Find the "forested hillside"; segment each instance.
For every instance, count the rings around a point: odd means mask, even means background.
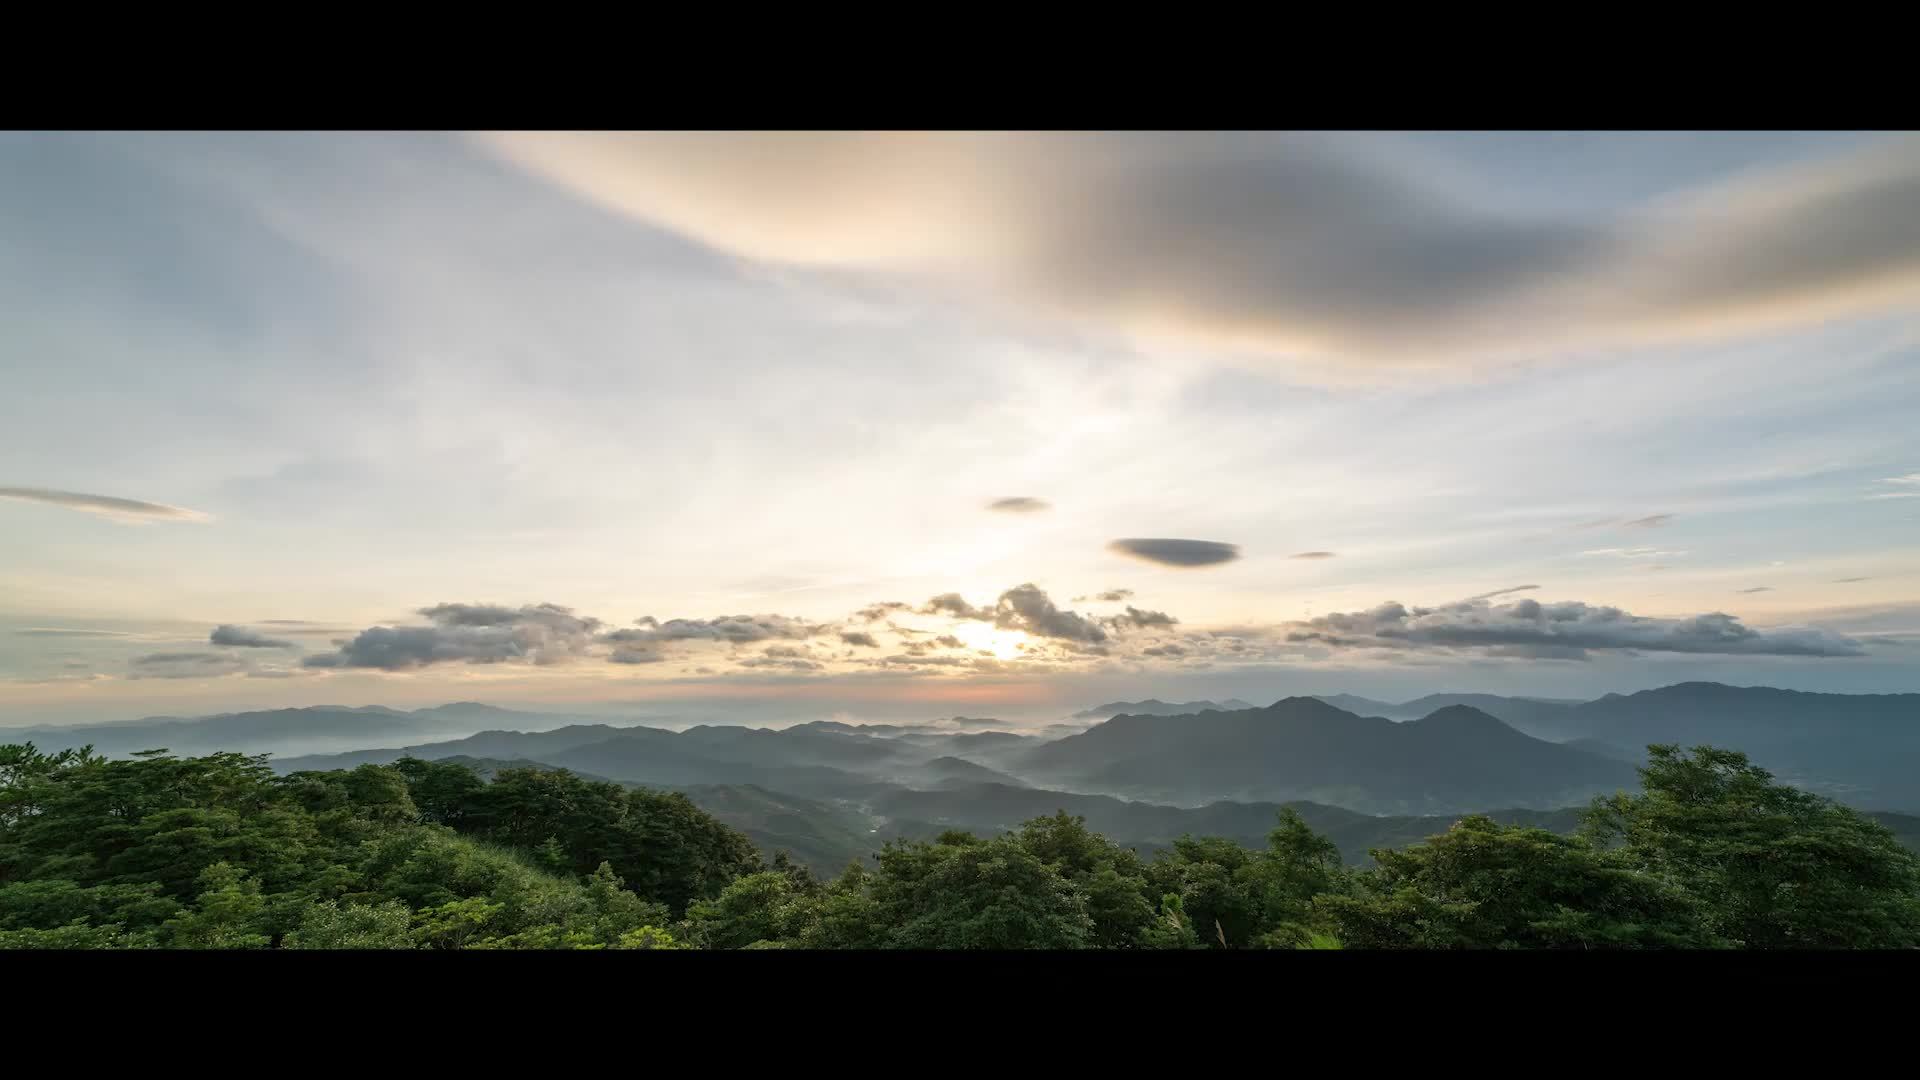
[[[1576,837],[1473,815],[1418,844],[1375,852],[1376,866],[1356,870],[1290,807],[1276,810],[1263,845],[1187,835],[1147,858],[1064,813],[1036,817],[995,837],[954,830],[928,840],[900,840],[827,881],[781,854],[764,860],[749,840],[679,794],[643,790],[505,762],[429,762],[416,759],[278,776],[262,760],[229,753],[182,759],[155,752],[123,760],[0,746],[0,947],[15,948],[1845,948],[1920,946],[1920,861],[1880,824],[1832,801],[1780,784],[1735,752],[1654,747],[1637,791],[1597,801]],[[780,828],[777,797],[755,809]]]

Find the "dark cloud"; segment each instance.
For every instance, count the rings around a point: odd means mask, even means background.
[[[200,512],[173,506],[123,498],[55,490],[19,487],[0,487],[0,498],[40,503],[132,522],[173,521],[205,521],[209,516]]]
[[[1469,601],[1490,599],[1494,597],[1526,591],[1538,590],[1540,586],[1536,584],[1528,584],[1514,587],[1505,588],[1484,593],[1468,598]]]
[[[911,605],[901,602],[882,602],[873,604],[859,610],[855,615],[867,622],[875,622],[895,611],[911,610]]]
[[[1622,525],[1626,527],[1648,528],[1664,526],[1672,520],[1675,515],[1668,513],[1661,513],[1624,521]]]
[[[132,659],[131,664],[137,669],[132,677],[136,679],[179,679],[216,677],[245,672],[249,665],[243,660],[230,654],[203,652],[169,652],[149,654]]]
[[[863,632],[850,632],[844,631],[839,634],[841,641],[847,644],[875,648],[879,648],[879,643],[871,633]]]
[[[1050,503],[1037,498],[1021,496],[1001,498],[988,503],[987,509],[998,512],[1015,513],[1032,513],[1045,511],[1051,508]]]
[[[1618,609],[1571,601],[1543,604],[1530,598],[1502,606],[1474,599],[1436,607],[1408,607],[1393,601],[1363,612],[1337,613],[1290,624],[1286,640],[1344,647],[1407,649],[1429,648],[1482,650],[1494,647],[1557,648],[1569,659],[1573,650],[1629,650],[1673,653],[1839,657],[1863,655],[1859,641],[1814,627],[1759,631],[1745,626],[1735,616],[1716,612],[1679,620],[1635,616]]]
[[[1336,553],[1329,551],[1306,551],[1287,556],[1291,559],[1306,560],[1317,560],[1328,559],[1336,557]]]
[[[1143,610],[1129,606],[1123,615],[1098,618],[1060,609],[1039,586],[1028,583],[1002,592],[992,607],[976,607],[956,593],[942,594],[931,599],[919,610],[921,614],[942,615],[974,621],[989,622],[1001,629],[1022,631],[1035,637],[1084,646],[1101,646],[1108,638],[1108,629],[1119,630],[1172,626],[1177,621],[1165,613]],[[940,644],[959,648],[958,640],[949,635],[938,639]]]
[[[775,669],[799,671],[814,671],[823,669],[823,665],[813,660],[779,658],[764,656],[743,658],[736,662],[738,667],[754,669]]]
[[[1179,621],[1163,612],[1142,610],[1128,605],[1123,615],[1110,617],[1103,621],[1115,629],[1141,629],[1157,627],[1171,627]]]
[[[908,653],[894,655],[870,662],[878,666],[933,667],[963,667],[970,666],[972,662],[971,658]]]
[[[292,641],[267,637],[267,636],[249,628],[228,624],[221,624],[210,633],[209,644],[235,647],[288,649],[297,647]]]
[[[1236,545],[1214,541],[1162,538],[1129,538],[1112,541],[1108,546],[1109,550],[1165,566],[1192,567],[1215,565],[1231,561],[1239,557],[1239,549]]]
[[[591,633],[603,624],[596,618],[576,615],[571,608],[548,603],[511,608],[497,605],[445,603],[418,610],[418,613],[443,626],[456,627],[493,627],[538,624],[575,632]]]
[[[1176,644],[1161,645],[1149,647],[1142,650],[1143,655],[1158,657],[1177,657],[1185,655],[1188,650],[1184,647]]]
[[[596,202],[739,256],[782,264],[878,270],[937,264],[1067,319],[1193,344],[1384,362],[1418,362],[1731,335],[1779,324],[1803,325],[1909,303],[1920,280],[1920,140],[1900,135],[1641,204],[1523,211],[1532,193],[1453,183],[1422,154],[1371,136],[1213,132],[624,134],[526,132],[475,136],[515,162]],[[1612,158],[1661,150],[1676,135],[1580,135]]]
[[[637,628],[616,630],[604,636],[606,640],[617,642],[641,642],[711,640],[735,644],[742,644],[774,639],[801,640],[826,633],[831,627],[781,615],[733,615],[704,619],[672,619],[662,622],[648,616],[636,620]]]
[[[1870,577],[1860,576],[1862,577],[1852,577],[1837,579],[1831,583],[1857,583],[1872,580]]]
[[[495,605],[447,603],[419,609],[434,625],[403,627],[376,626],[362,631],[349,640],[339,642],[337,652],[307,657],[303,666],[318,668],[369,668],[392,671],[409,670],[440,663],[529,663],[541,666],[562,663],[585,656],[596,640],[595,633],[603,624],[599,619],[575,614],[571,608],[546,603],[513,608]]]
[[[918,610],[920,614],[935,615],[949,615],[957,618],[991,622],[994,616],[991,609],[975,608],[957,593],[947,593],[931,598],[923,607]]]
[[[1770,587],[1762,586],[1738,590],[1736,591],[1741,594],[1750,594],[1775,591]]]
[[[1134,595],[1134,591],[1130,589],[1113,589],[1088,596],[1075,597],[1072,602],[1098,602],[1117,603],[1129,599]]]
[[[204,664],[232,664],[238,662],[235,658],[227,654],[199,652],[175,652],[173,653],[155,653],[136,658],[131,662],[136,665],[144,665],[193,663]]]
[[[616,648],[608,657],[609,662],[630,665],[639,665],[663,662],[667,657],[651,649],[642,647],[622,646]]]
[[[934,639],[934,644],[948,648],[964,648],[964,643],[957,637],[949,634],[939,636]]]
[[[998,628],[1023,631],[1035,636],[1095,644],[1106,640],[1107,634],[1098,623],[1073,612],[1060,610],[1041,589],[1030,583],[1007,590],[999,598],[993,613],[993,622]]]

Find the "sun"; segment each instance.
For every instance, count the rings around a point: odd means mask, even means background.
[[[1021,645],[1027,641],[1028,635],[1021,630],[1002,630],[983,623],[962,623],[953,628],[952,633],[971,650],[987,650],[996,658],[1004,660],[1013,658],[1019,655]]]

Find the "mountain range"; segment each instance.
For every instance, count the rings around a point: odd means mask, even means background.
[[[1483,812],[1566,832],[1591,796],[1635,786],[1647,743],[1709,744],[1742,750],[1783,778],[1875,814],[1908,837],[1920,837],[1920,781],[1920,695],[1832,695],[1700,682],[1581,702],[1471,694],[1435,694],[1398,704],[1349,695],[1287,698],[1260,709],[1239,701],[1109,703],[1040,729],[996,730],[992,720],[957,717],[926,724],[857,724],[816,720],[778,729],[705,723],[682,731],[467,703],[412,710],[329,706],[8,732],[52,750],[88,742],[109,755],[166,746],[178,754],[272,751],[276,771],[346,768],[408,756],[459,761],[487,774],[513,764],[536,764],[627,784],[687,791],[758,842],[828,871],[896,836],[931,836],[946,828],[996,830],[1059,809],[1085,815],[1096,830],[1144,850],[1191,831],[1259,843],[1280,805],[1292,805],[1354,860],[1373,847],[1424,837],[1465,812]]]
[[[0,729],[0,739],[34,742],[40,749],[51,751],[87,745],[110,757],[163,747],[180,756],[220,751],[306,753],[366,746],[371,743],[451,737],[509,723],[530,730],[557,727],[584,717],[511,710],[469,701],[405,711],[378,706],[320,706],[228,713],[198,717],[157,716],[130,721],[74,726]]]
[[[1396,705],[1338,694],[1321,699],[1350,710],[1407,720],[1443,705],[1468,704],[1527,734],[1595,754],[1633,762],[1642,761],[1647,744],[1712,745],[1739,749],[1786,781],[1862,806],[1893,809],[1920,809],[1920,709],[1920,694],[1859,695],[1815,693],[1690,681],[1627,695],[1611,694],[1586,702],[1464,694],[1437,694]]]
[[[1262,708],[1179,715],[1118,715],[1084,733],[1034,747],[1014,761],[1012,771],[1030,781],[1070,789],[1194,807],[1214,800],[1263,801],[1309,800],[1371,813],[1443,813],[1504,806],[1564,806],[1637,783],[1636,773],[1624,762],[1528,736],[1477,709],[1452,704],[1412,723],[1358,716],[1314,698],[1294,697]]]
[[[1222,702],[1202,701],[1183,703],[1170,703],[1152,699],[1136,702],[1112,702],[1086,709],[1074,714],[1075,719],[1103,720],[1120,714],[1143,715],[1179,715],[1210,710],[1217,711],[1228,711],[1256,708],[1251,704],[1233,697]]]

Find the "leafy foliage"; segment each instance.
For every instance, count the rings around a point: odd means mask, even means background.
[[[1912,947],[1920,944],[1920,860],[1886,828],[1854,810],[1802,790],[1773,782],[1771,775],[1737,752],[1700,746],[1687,755],[1672,745],[1653,745],[1642,773],[1644,793],[1599,800],[1592,813],[1589,833],[1598,843],[1617,843],[1627,860],[1690,898],[1713,933],[1734,946],[1752,948]]]
[[[179,759],[160,751],[111,762],[84,749],[44,755],[30,745],[0,747],[0,949],[983,949],[1816,948],[1920,946],[1920,861],[1880,824],[1825,799],[1779,784],[1736,752],[1652,746],[1640,793],[1597,800],[1576,837],[1473,815],[1417,845],[1373,851],[1376,866],[1356,873],[1343,867],[1339,849],[1290,808],[1280,808],[1264,848],[1189,834],[1147,860],[1062,810],[990,839],[952,829],[930,840],[897,839],[826,881],[782,851],[764,865],[748,840],[678,795],[624,788],[549,768],[495,766],[491,782],[461,763],[413,761],[275,777],[261,759],[231,753]]]
[[[636,792],[552,772],[504,769],[490,785],[460,767],[414,762],[275,777],[262,759],[227,753],[180,759],[159,752],[111,762],[84,749],[48,755],[24,745],[0,747],[0,946],[15,948],[644,948],[680,947],[669,928],[676,908],[718,894],[732,879],[762,868],[748,841],[674,795]],[[621,877],[623,869],[639,880],[640,895]]]

